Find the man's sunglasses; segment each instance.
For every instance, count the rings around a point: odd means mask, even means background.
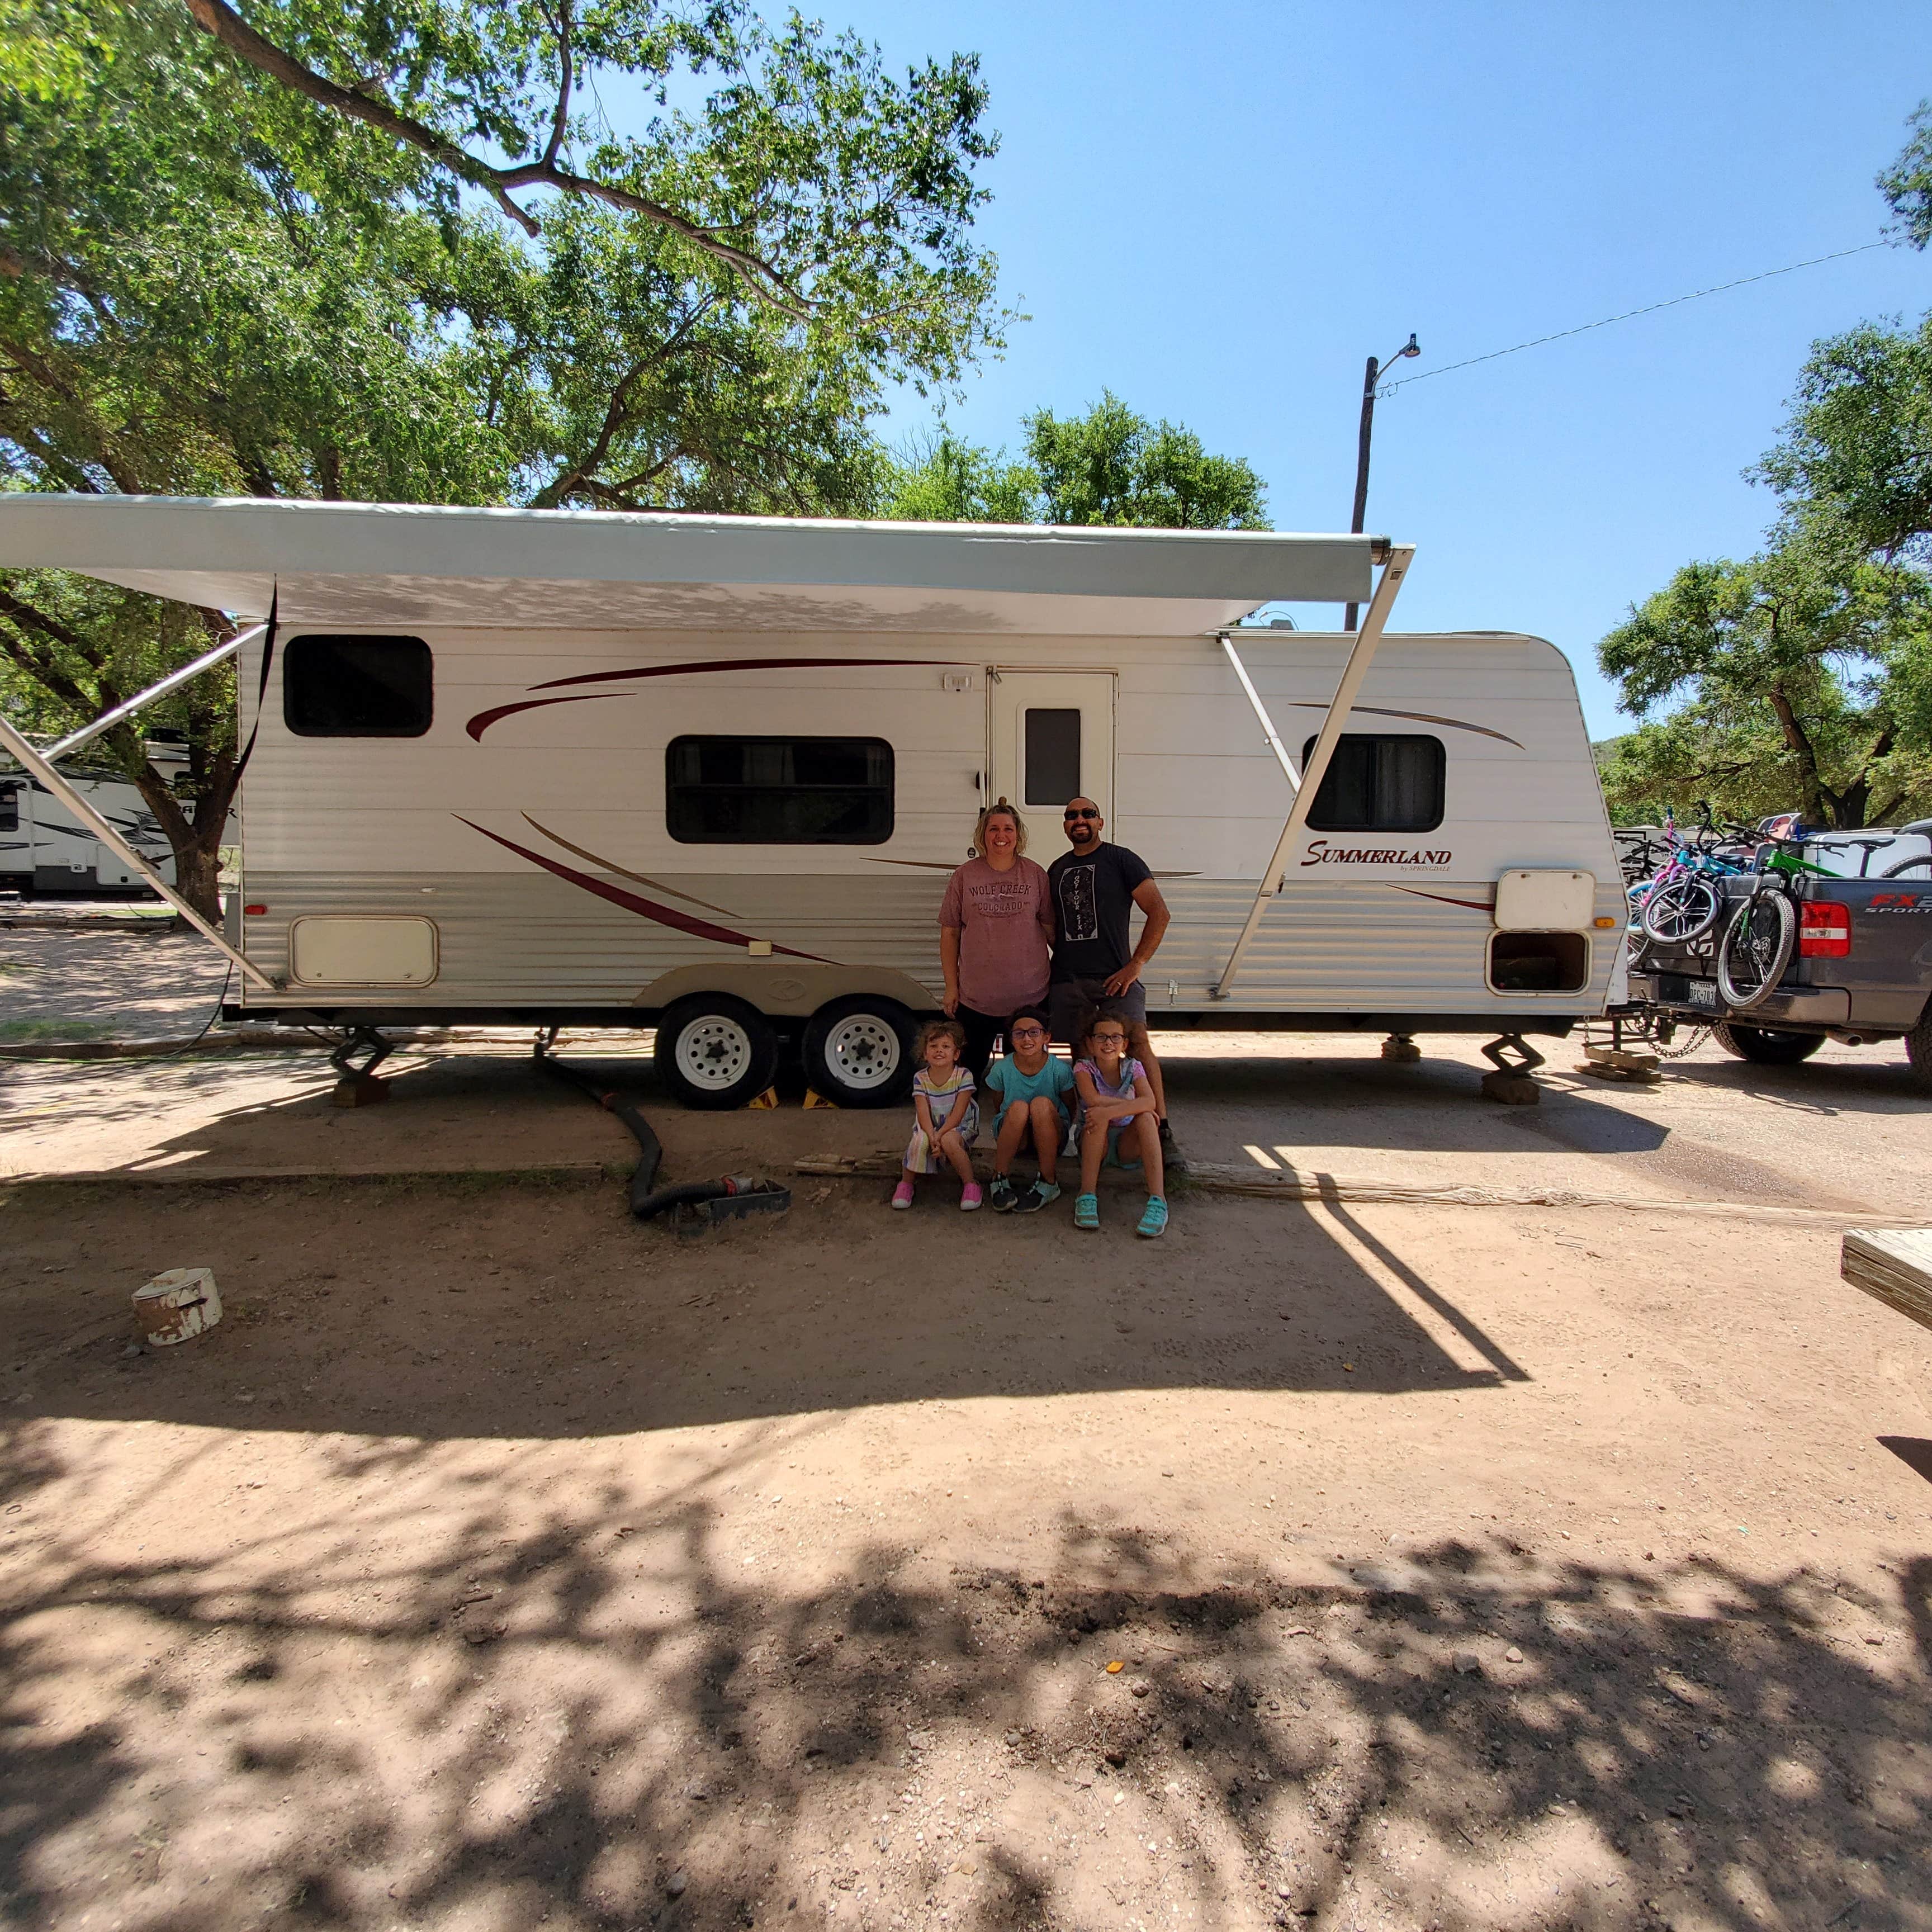
[[[1097,808],[1069,808],[1064,814],[1064,818],[1069,821],[1081,819],[1099,819],[1101,814]]]

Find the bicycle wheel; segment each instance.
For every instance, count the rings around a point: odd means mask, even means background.
[[[1885,879],[1917,878],[1932,880],[1932,854],[1903,861],[1886,869],[1880,876]]]
[[[1798,923],[1792,901],[1782,891],[1763,890],[1741,904],[1729,923],[1717,951],[1716,976],[1720,995],[1734,1012],[1749,1010],[1761,1002],[1776,987],[1789,965],[1796,948]]]
[[[1684,944],[1707,933],[1718,921],[1722,902],[1709,880],[1696,874],[1685,874],[1662,885],[1645,900],[1640,920],[1646,933],[1661,944]]]

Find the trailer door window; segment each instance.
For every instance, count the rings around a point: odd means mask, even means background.
[[[359,634],[307,634],[291,638],[285,649],[283,689],[284,721],[291,733],[305,736],[414,737],[427,734],[433,718],[433,658],[428,645],[416,637]]]
[[[790,844],[875,844],[887,842],[893,833],[895,808],[895,759],[890,744],[873,738],[687,736],[673,740],[666,752],[666,818],[670,836],[679,842]]]
[[[1082,712],[1077,708],[1028,708],[1024,712],[1024,802],[1029,806],[1061,806],[1070,799],[1082,795],[1081,763]]]
[[[1308,815],[1309,828],[1320,831],[1364,830],[1419,832],[1440,826],[1444,813],[1445,755],[1442,742],[1431,736],[1343,734]],[[1317,740],[1311,736],[1304,747],[1304,769]]]
[[[0,832],[16,831],[20,829],[19,788],[16,783],[0,782]]]

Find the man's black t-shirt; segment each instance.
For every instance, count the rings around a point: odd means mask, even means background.
[[[1129,929],[1132,892],[1152,874],[1138,856],[1126,848],[1103,841],[1089,854],[1064,854],[1047,868],[1054,913],[1055,931],[1051,969],[1052,981],[1106,979],[1122,967],[1131,955]]]

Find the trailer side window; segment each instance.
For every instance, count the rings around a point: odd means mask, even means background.
[[[1306,824],[1311,829],[1322,831],[1363,830],[1420,832],[1439,826],[1444,814],[1445,754],[1442,741],[1431,736],[1343,734],[1310,810]],[[1304,769],[1317,740],[1312,736],[1304,747]]]
[[[17,831],[20,828],[19,788],[15,783],[0,782],[0,831],[8,832]]]
[[[891,745],[878,738],[687,736],[673,740],[666,752],[666,820],[669,835],[678,842],[790,844],[876,844],[892,836],[895,809],[895,760]]]
[[[283,689],[284,721],[291,733],[306,736],[415,737],[428,733],[433,718],[433,659],[428,643],[414,637],[355,634],[307,634],[291,638],[285,648]]]

